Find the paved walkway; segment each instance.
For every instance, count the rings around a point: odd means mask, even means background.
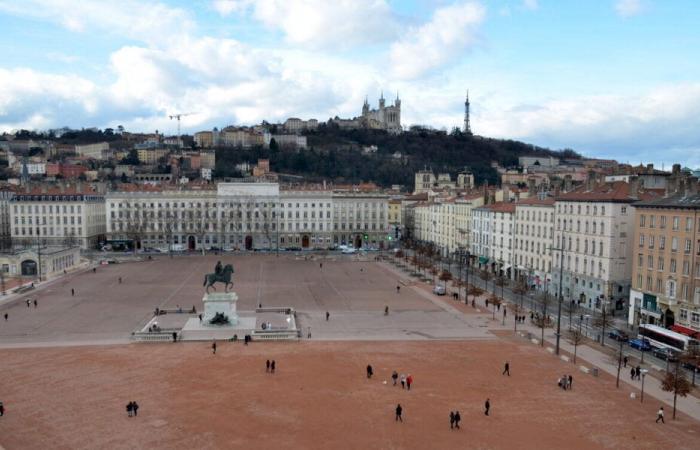
[[[617,363],[612,363],[610,355],[604,353],[588,345],[578,345],[577,354],[577,366],[583,365],[589,368],[596,367],[614,377],[617,377]],[[660,380],[647,375],[644,385],[645,402],[654,401],[661,401],[672,408],[673,402],[673,393],[663,391],[660,386]],[[694,418],[700,420],[700,400],[689,394],[686,398],[677,396],[677,410]],[[629,379],[629,366],[621,369],[620,378],[620,387],[635,393],[637,397],[636,401],[640,401],[641,381]],[[545,329],[545,347],[553,347],[556,342],[555,329]],[[537,340],[541,335],[541,329],[528,324],[518,326],[519,331],[530,332]],[[575,347],[562,336],[560,343],[560,349],[573,355]],[[667,410],[668,418],[673,410]],[[561,335],[564,335],[564,328]],[[577,367],[577,372],[581,373]]]

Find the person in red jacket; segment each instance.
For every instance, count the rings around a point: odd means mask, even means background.
[[[407,386],[407,390],[410,390],[411,386],[411,385],[413,382],[413,378],[411,374],[409,374],[406,379]]]

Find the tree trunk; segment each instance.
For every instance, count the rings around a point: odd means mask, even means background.
[[[575,348],[574,355],[574,364],[576,364],[577,354],[577,348],[578,344],[576,341],[574,344]]]

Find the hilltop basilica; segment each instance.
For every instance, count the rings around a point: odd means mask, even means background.
[[[393,105],[386,106],[383,92],[379,100],[379,109],[370,109],[370,106],[366,98],[362,109],[362,113],[360,117],[356,117],[352,119],[341,119],[337,117],[330,120],[341,128],[345,128],[350,129],[359,128],[382,129],[397,134],[402,132],[401,119],[401,101],[398,96],[398,93]]]

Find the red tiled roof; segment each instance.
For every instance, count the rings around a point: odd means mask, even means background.
[[[589,190],[585,185],[573,191],[559,195],[555,200],[562,201],[597,201],[620,202],[631,202],[639,200],[650,200],[658,197],[657,193],[650,190],[638,189],[636,196],[630,194],[630,184],[622,181],[599,184]]]
[[[517,203],[517,205],[526,205],[524,206],[533,205],[543,205],[545,206],[554,205],[555,201],[554,197],[548,197],[544,199],[540,199],[536,197],[531,198],[520,199]]]
[[[486,208],[491,211],[494,212],[512,213],[516,211],[515,210],[516,204],[511,202],[499,202],[483,206],[480,208]]]

